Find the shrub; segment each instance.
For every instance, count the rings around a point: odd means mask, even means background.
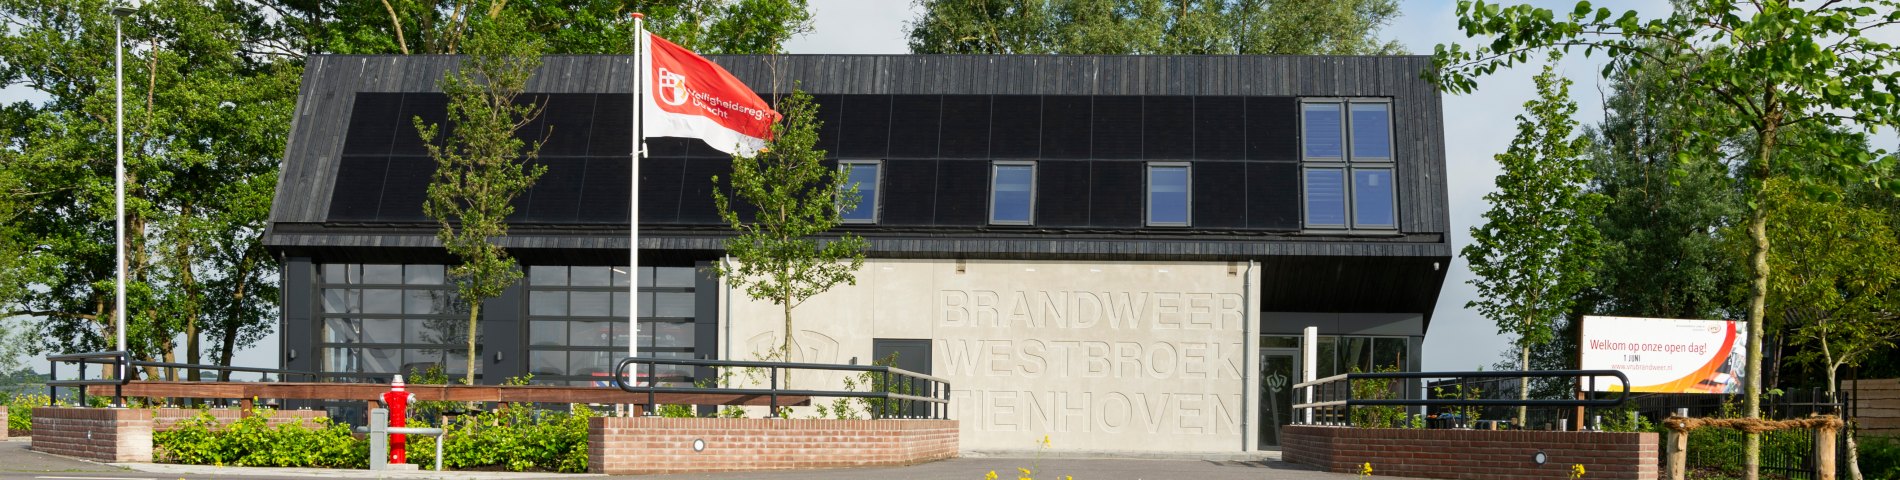
[[[574,473],[587,471],[588,419],[596,415],[584,406],[576,406],[573,412],[537,410],[518,404],[505,408],[456,417],[449,421],[443,461],[444,468],[455,470],[491,466],[500,466],[511,471],[541,470]],[[433,469],[435,437],[410,435],[407,444],[409,462]]]
[[[49,406],[49,396],[41,394],[16,394],[7,399],[6,404],[8,411],[7,430],[17,435],[30,435],[31,431],[32,411],[34,407]]]
[[[353,436],[348,425],[331,422],[327,419],[315,419],[313,425],[307,425],[302,421],[271,427],[267,421],[272,412],[258,407],[251,415],[229,425],[222,425],[206,411],[182,421],[169,431],[153,432],[155,455],[160,462],[190,464],[251,466],[342,468],[366,468],[368,461],[368,443]]]
[[[352,437],[350,426],[319,418],[312,427],[301,422],[272,427],[267,424],[268,410],[258,409],[256,414],[224,427],[207,412],[180,422],[172,431],[154,432],[155,455],[160,462],[185,464],[338,468],[367,468],[369,442]],[[579,473],[587,471],[588,421],[595,413],[580,406],[573,413],[536,410],[524,404],[450,419],[443,463],[447,470],[497,466],[513,471],[539,470]],[[430,468],[434,466],[435,437],[410,434],[407,438],[408,462]],[[425,422],[412,420],[410,426],[429,426]]]
[[[1363,428],[1402,428],[1408,425],[1403,407],[1397,406],[1358,406],[1351,409],[1351,422],[1353,426]],[[1397,398],[1394,379],[1360,379],[1351,381],[1352,399],[1371,399],[1384,400]],[[1397,367],[1389,366],[1377,370],[1381,372],[1398,372]],[[1357,366],[1350,368],[1350,373],[1359,373]]]
[[[1900,479],[1900,437],[1860,436],[1857,440],[1859,459],[1859,465],[1864,478],[1875,479]]]

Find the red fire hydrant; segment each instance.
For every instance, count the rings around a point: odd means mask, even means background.
[[[394,376],[391,390],[382,395],[382,400],[389,412],[389,427],[406,427],[406,406],[415,399],[414,395],[405,390],[405,384],[401,375]],[[389,464],[406,464],[405,435],[392,433],[389,437]]]

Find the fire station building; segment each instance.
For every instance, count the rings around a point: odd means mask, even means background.
[[[842,227],[871,244],[856,281],[815,297],[796,309],[792,361],[865,364],[897,353],[897,366],[949,379],[953,386],[951,409],[967,450],[1026,450],[1047,434],[1064,450],[1230,452],[1276,448],[1297,376],[1301,328],[1319,326],[1319,375],[1392,366],[1416,371],[1423,339],[1450,260],[1441,93],[1419,77],[1432,63],[1424,56],[1079,56],[789,55],[712,57],[767,98],[802,87],[820,103],[820,149],[862,192]],[[536,384],[600,385],[633,340],[647,356],[750,360],[780,344],[781,313],[708,273],[731,230],[717,217],[711,196],[730,172],[731,158],[690,139],[650,138],[651,155],[637,166],[640,266],[627,269],[633,110],[631,56],[549,56],[523,96],[546,108],[520,135],[545,142],[536,161],[548,171],[517,203],[509,236],[499,240],[525,266],[526,278],[481,309],[477,373],[486,384],[531,373]],[[283,263],[282,365],[340,382],[378,382],[439,363],[458,376],[464,368],[467,314],[444,271],[451,264],[421,206],[434,167],[410,119],[442,123],[446,101],[435,82],[460,59],[446,56],[314,56],[308,61],[266,239]],[[661,381],[692,382],[703,371],[664,370]],[[626,312],[628,283],[637,283],[641,311]]]

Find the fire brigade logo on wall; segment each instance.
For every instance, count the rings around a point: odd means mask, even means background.
[[[684,85],[685,76],[671,71],[665,68],[659,68],[657,86],[662,101],[671,106],[678,106],[684,104],[689,97]]]

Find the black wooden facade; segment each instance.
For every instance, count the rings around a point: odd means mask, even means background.
[[[1441,96],[1418,75],[1431,65],[1429,57],[1221,56],[888,56],[790,55],[713,58],[758,91],[785,92],[796,84],[821,104],[821,145],[833,161],[875,160],[883,165],[877,222],[841,227],[870,239],[873,257],[1128,261],[1261,261],[1263,311],[1409,315],[1421,336],[1450,260]],[[284,258],[286,367],[314,370],[313,343],[321,327],[317,280],[322,264],[447,262],[420,207],[434,163],[426,157],[410,118],[441,122],[445,100],[434,84],[459,58],[446,56],[317,56],[309,58],[265,242]],[[519,200],[506,246],[528,265],[625,265],[632,131],[631,58],[601,56],[550,56],[527,90],[546,110],[522,135],[546,141],[537,162],[549,166],[546,176]],[[1315,98],[1379,99],[1389,102],[1396,229],[1349,231],[1310,229],[1302,224],[1300,101]],[[649,139],[651,155],[639,164],[641,260],[657,265],[688,266],[717,258],[727,231],[712,209],[713,176],[730,171],[730,157],[686,139]],[[1191,166],[1191,220],[1187,226],[1148,227],[1143,220],[1144,169],[1151,162],[1178,162]],[[1034,220],[1030,225],[996,225],[989,221],[990,175],[995,161],[1034,161],[1036,166]],[[526,311],[521,298],[502,298],[485,310],[506,333],[512,309]],[[490,348],[506,352],[525,341],[489,333]],[[522,371],[499,359],[492,374]]]

